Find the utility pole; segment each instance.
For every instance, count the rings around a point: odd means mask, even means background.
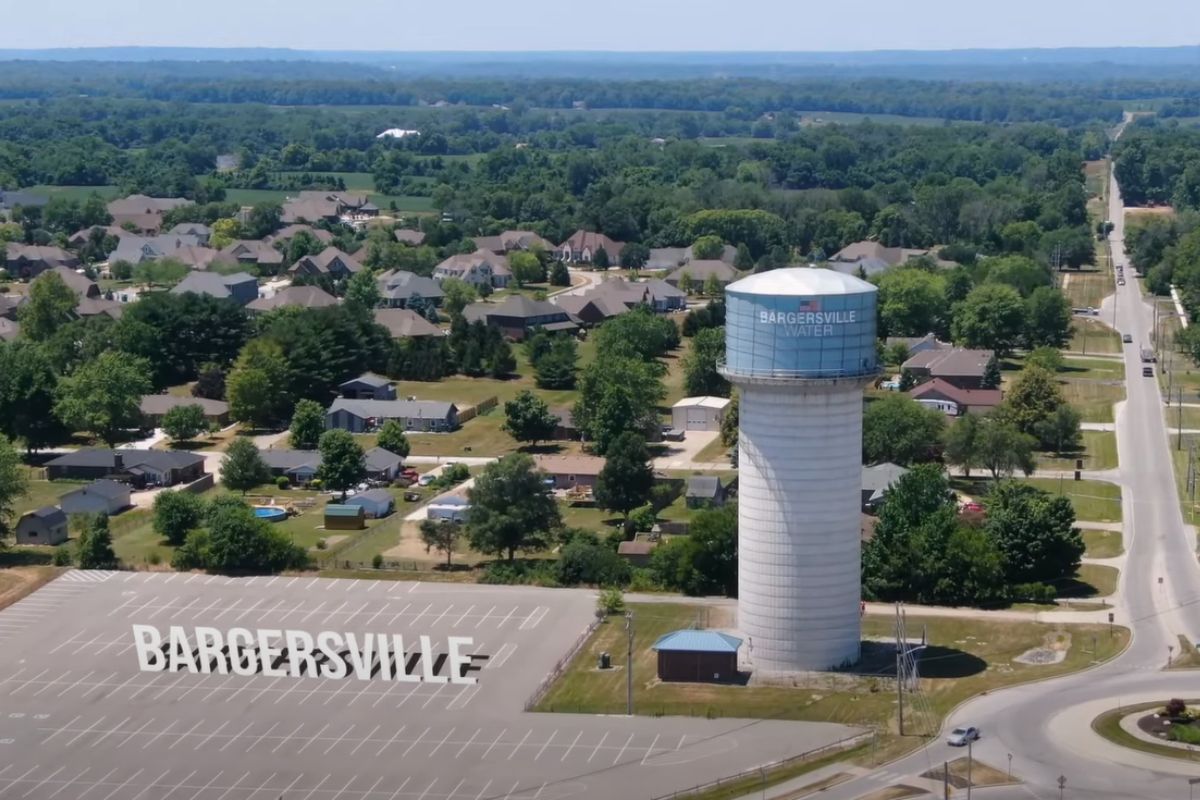
[[[627,680],[627,715],[633,716],[633,673],[634,669],[633,656],[634,626],[634,616],[632,611],[627,611],[626,616],[627,648],[627,660],[626,664]]]
[[[1178,451],[1182,451],[1183,432],[1183,425],[1182,416],[1183,412],[1182,397],[1182,385],[1178,390],[1177,408],[1178,414],[1178,426],[1177,449]]]
[[[1059,791],[1059,800],[1062,800],[1063,796],[1063,792],[1067,781],[1066,777],[1061,774],[1057,780]]]
[[[898,706],[898,723],[899,735],[904,736],[904,702],[903,698],[904,678],[904,667],[902,655],[902,647],[904,642],[899,603],[896,603],[896,675]]]
[[[968,754],[967,777],[967,800],[970,800],[972,793],[972,777],[973,755],[973,739],[968,739]]]
[[[948,762],[944,762],[943,771],[943,796],[944,800],[949,800],[950,796],[950,790],[949,777]]]

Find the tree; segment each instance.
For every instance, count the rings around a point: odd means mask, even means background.
[[[325,429],[325,412],[321,405],[312,400],[302,399],[296,403],[289,429],[289,443],[292,448],[303,450],[313,450],[317,448],[321,436]]]
[[[154,531],[171,545],[177,547],[183,544],[188,534],[203,524],[206,511],[205,503],[200,497],[187,491],[161,491],[155,498],[153,509],[154,513],[153,524]]]
[[[551,390],[569,390],[575,388],[578,359],[578,347],[575,339],[567,336],[551,336],[548,348],[535,359],[530,358],[535,370],[535,382],[539,388]]]
[[[262,428],[267,427],[283,418],[288,400],[288,364],[279,343],[263,339],[253,339],[244,346],[227,378],[226,388],[232,419]]]
[[[112,538],[109,528],[107,515],[99,514],[92,517],[80,536],[77,547],[77,557],[79,568],[87,570],[112,570],[118,568],[118,561],[112,547]]]
[[[665,396],[660,368],[637,359],[617,356],[600,358],[588,366],[582,373],[579,386],[579,397],[573,409],[574,421],[597,453],[603,454],[614,439],[623,431],[644,431],[657,421],[657,403]]]
[[[10,525],[14,513],[16,501],[27,493],[28,487],[28,474],[21,463],[19,455],[6,438],[0,435],[0,543],[11,530]]]
[[[997,412],[1001,417],[1014,425],[1020,432],[1033,434],[1038,424],[1050,416],[1065,401],[1061,388],[1050,372],[1037,366],[1027,366],[1013,382]]]
[[[961,467],[964,476],[969,477],[971,468],[979,466],[978,440],[980,427],[980,415],[967,413],[949,425],[945,431],[943,456],[946,464]]]
[[[610,257],[605,248],[601,246],[596,249],[592,255],[592,266],[598,270],[607,270],[611,265]]]
[[[306,567],[309,559],[304,549],[291,543],[286,534],[255,516],[249,506],[237,499],[228,497],[215,499],[210,505],[206,517],[206,528],[191,531],[188,535],[183,546],[176,553],[171,564],[177,569],[199,569],[226,574],[253,574],[272,573],[287,569],[298,569]]]
[[[868,404],[863,416],[863,461],[867,464],[889,462],[905,466],[917,461],[927,460],[940,441],[945,423],[945,416],[936,410],[929,408],[902,394],[892,393],[875,400]]]
[[[64,423],[73,429],[91,431],[111,447],[115,446],[118,434],[127,429],[136,427],[141,423],[140,399],[151,390],[148,366],[144,360],[109,350],[81,366],[72,374],[63,378],[59,385],[59,398],[54,411]]]
[[[737,507],[731,504],[718,509],[709,509],[698,512],[689,525],[689,536],[678,537],[655,549],[651,561],[651,570],[664,585],[694,596],[721,594],[728,596],[737,596]]]
[[[332,429],[324,432],[321,436],[319,442],[321,461],[319,476],[325,488],[341,492],[343,502],[346,491],[366,478],[365,456],[361,447],[349,432],[341,429]]]
[[[1002,378],[999,360],[994,353],[989,359],[985,366],[984,372],[981,378],[981,388],[986,389],[996,389],[1000,388],[1002,382]]]
[[[420,524],[419,529],[421,539],[427,553],[433,550],[446,554],[446,568],[450,569],[452,565],[452,557],[456,549],[461,531],[459,525],[446,520],[425,519]]]
[[[655,482],[654,472],[650,462],[650,456],[643,437],[635,432],[630,431],[618,435],[607,449],[605,464],[598,475],[595,491],[596,504],[601,508],[620,513],[627,521],[632,510],[648,502]]]
[[[630,565],[611,547],[602,542],[590,531],[577,532],[562,548],[556,563],[556,573],[559,584],[566,586],[585,584],[597,586],[619,587],[627,583],[631,573]]]
[[[372,318],[374,309],[380,305],[381,297],[379,287],[374,274],[369,269],[363,269],[349,277],[346,286],[344,301],[345,306],[361,317]]]
[[[1007,355],[1023,337],[1026,320],[1026,311],[1024,302],[1015,288],[1001,284],[985,284],[972,290],[965,299],[953,307],[952,333],[956,342],[966,347],[988,349],[1000,356]]]
[[[704,294],[710,297],[716,297],[721,295],[723,291],[723,287],[720,281],[715,274],[711,274],[704,280],[703,289]]]
[[[29,301],[18,309],[18,320],[21,326],[22,336],[33,341],[45,341],[60,327],[72,319],[74,310],[79,301],[74,293],[66,284],[60,275],[54,271],[46,271],[37,277],[29,287]]]
[[[909,358],[909,349],[908,345],[901,341],[899,341],[887,346],[884,359],[886,363],[898,368]]]
[[[478,298],[475,289],[469,284],[457,278],[448,278],[441,283],[441,287],[444,293],[443,307],[452,317],[461,314],[466,305],[475,302]]]
[[[907,393],[916,386],[916,378],[912,370],[903,368],[901,370],[897,388],[902,393]]]
[[[990,414],[981,420],[975,442],[977,464],[990,472],[994,481],[999,481],[1001,477],[1008,477],[1018,470],[1029,476],[1037,468],[1033,453],[1036,442],[1032,437],[1023,433],[1009,421]]]
[[[398,420],[389,419],[384,422],[377,435],[377,446],[405,459],[409,455],[411,448],[403,426]]]
[[[751,255],[748,247],[744,244],[738,244],[734,263],[734,267],[741,271],[751,270],[754,266],[754,261]]]
[[[248,490],[265,483],[270,479],[270,470],[263,460],[257,447],[251,439],[238,436],[228,447],[222,459],[220,472],[223,485],[232,491],[239,491],[244,495]]]
[[[651,361],[665,355],[680,344],[680,334],[677,326],[671,319],[656,315],[648,307],[640,306],[629,312],[608,320],[595,332],[596,350],[599,358],[618,356],[629,356]]]
[[[940,328],[942,319],[946,316],[945,281],[941,276],[909,265],[897,269],[885,271],[878,279],[879,293],[878,301],[879,317],[887,336],[923,336]]]
[[[544,401],[528,390],[523,390],[511,400],[505,403],[504,408],[506,419],[502,428],[518,441],[536,445],[538,441],[551,439],[558,424],[557,418],[552,414]]]
[[[1004,556],[1005,573],[1010,583],[1053,582],[1073,576],[1078,569],[1085,548],[1079,528],[1074,527],[1075,515],[1070,499],[1062,496],[1054,496],[1031,485],[1007,480],[995,486],[986,498],[988,511],[985,528]]]
[[[202,432],[206,431],[208,426],[203,407],[197,404],[190,404],[172,407],[162,417],[161,427],[168,436],[175,442],[190,441]]]
[[[250,239],[262,239],[272,234],[279,228],[282,215],[282,208],[279,204],[263,203],[252,207],[245,224],[245,232]]]
[[[550,269],[549,281],[551,285],[565,287],[571,284],[569,269],[563,261],[556,261]]]
[[[1026,300],[1027,325],[1026,330],[1026,342],[1029,347],[1045,346],[1053,348],[1063,348],[1070,339],[1071,319],[1071,308],[1064,294],[1055,288],[1043,286],[1035,289]]]
[[[646,264],[650,257],[650,250],[646,245],[636,242],[629,242],[622,248],[620,256],[620,266],[626,269],[633,270],[639,270]]]
[[[533,283],[543,283],[546,279],[546,269],[535,253],[524,251],[518,251],[509,256],[509,266],[518,287]]]
[[[531,552],[544,549],[549,545],[551,531],[562,525],[558,505],[544,479],[544,474],[537,470],[531,457],[523,453],[514,453],[488,465],[468,492],[469,508],[466,531],[472,548],[486,554],[505,555],[512,562],[516,551]]]
[[[172,286],[180,282],[187,274],[189,270],[187,266],[175,259],[165,258],[151,261],[143,261],[135,266],[133,278],[137,282],[149,287],[157,285],[164,286]]]
[[[718,362],[725,357],[725,333],[723,328],[708,328],[697,332],[693,338],[691,351],[683,358],[684,376],[684,390],[688,396],[714,396],[727,397],[731,390],[730,384],[718,371]]]
[[[64,437],[67,432],[54,412],[59,377],[46,355],[44,345],[19,340],[6,345],[0,342],[0,434],[21,441],[27,452],[33,452]]]
[[[1017,290],[1022,297],[1029,297],[1037,287],[1049,287],[1052,282],[1052,275],[1048,269],[1030,258],[1018,255],[985,259],[980,265],[986,274],[986,283],[1007,285]]]
[[[691,295],[694,290],[694,282],[690,272],[685,271],[678,277],[678,289],[686,295]]]
[[[1077,452],[1081,446],[1081,414],[1067,403],[1063,403],[1048,416],[1035,425],[1034,432],[1043,448],[1050,448],[1059,454]]]
[[[211,226],[212,232],[209,242],[210,247],[219,250],[224,248],[238,239],[243,237],[244,232],[240,223],[235,218],[222,218],[214,221]]]
[[[740,403],[738,394],[734,391],[731,396],[731,402],[721,422],[720,437],[723,444],[728,447],[733,447],[737,445],[739,433],[739,409]]]
[[[1035,367],[1042,369],[1051,374],[1055,374],[1062,369],[1064,361],[1062,354],[1057,348],[1046,346],[1039,346],[1034,349],[1026,356],[1025,363],[1026,368]]]
[[[692,245],[692,258],[698,260],[712,260],[719,259],[723,253],[724,245],[720,237],[712,235],[707,235],[697,238]]]

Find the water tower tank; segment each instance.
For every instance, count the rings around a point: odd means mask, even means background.
[[[753,668],[763,672],[790,672],[835,667],[858,659],[860,639],[860,549],[862,389],[876,374],[876,287],[857,278],[826,269],[790,268],[756,274],[731,284],[726,291],[726,356],[722,371],[739,390],[739,627],[747,637]]]

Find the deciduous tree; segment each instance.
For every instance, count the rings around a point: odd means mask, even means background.
[[[124,430],[137,427],[141,423],[140,398],[152,390],[148,367],[144,360],[113,351],[109,351],[80,366],[74,373],[60,380],[58,401],[54,411],[64,423],[73,429],[89,431],[95,434],[111,447],[115,445],[119,434]]]
[[[990,472],[994,481],[998,481],[1003,477],[1009,477],[1019,470],[1027,475],[1032,474],[1036,467],[1033,451],[1036,443],[1032,436],[1023,433],[1012,423],[1001,417],[990,415],[981,420],[975,441],[977,464]]]
[[[551,532],[562,524],[558,507],[549,487],[545,486],[543,473],[536,469],[531,457],[522,453],[514,453],[488,465],[468,493],[470,505],[466,529],[472,548],[482,553],[504,555],[511,562],[517,551],[530,552],[544,549],[549,544]]]
[[[79,301],[75,294],[66,284],[56,271],[47,271],[37,277],[30,285],[28,302],[18,309],[18,318],[23,336],[33,341],[42,341],[47,339],[60,327],[72,319],[74,309]]]
[[[0,435],[0,542],[10,532],[16,501],[25,495],[28,489],[28,474],[21,463],[19,455],[6,438]]]
[[[635,432],[630,431],[618,435],[607,449],[605,464],[599,473],[595,489],[596,503],[602,508],[619,513],[628,521],[630,511],[645,504],[649,499],[655,480],[644,438]]]
[[[205,518],[206,508],[204,501],[198,496],[187,491],[162,491],[155,497],[153,527],[155,532],[173,546],[181,546],[190,532],[202,526]]]
[[[1074,528],[1075,514],[1069,498],[1055,496],[1028,484],[1006,481],[995,486],[988,496],[985,528],[1004,555],[1005,572],[1010,583],[1052,582],[1073,576],[1078,569],[1085,548],[1079,528]]]
[[[325,430],[325,411],[320,404],[308,399],[301,399],[296,404],[289,429],[289,442],[292,448],[303,450],[312,450],[317,448],[322,435]]]
[[[863,420],[863,459],[866,464],[889,462],[905,466],[921,460],[927,460],[940,441],[946,418],[942,413],[924,406],[905,395],[892,393],[868,403]]]
[[[246,344],[229,374],[227,379],[226,390],[230,405],[230,413],[233,419],[262,428],[268,427],[284,417],[288,400],[288,364],[279,345],[271,340],[253,339]]]
[[[248,490],[265,483],[270,479],[270,472],[257,447],[251,439],[244,437],[237,437],[228,447],[221,461],[221,482],[232,491],[239,491],[244,495]]]
[[[972,290],[965,299],[953,307],[952,333],[956,342],[966,347],[991,350],[1000,356],[1007,355],[1023,337],[1026,320],[1025,304],[1017,290],[1005,284],[985,284]]]
[[[99,514],[92,517],[80,535],[77,546],[77,560],[80,569],[103,570],[111,570],[118,568],[118,561],[112,546],[112,538],[109,529],[107,514]]]
[[[319,471],[319,476],[325,488],[341,492],[343,502],[346,491],[366,478],[365,454],[361,447],[349,432],[341,429],[332,429],[324,432],[320,438],[321,465]]]
[[[404,426],[397,420],[389,419],[384,422],[377,435],[377,446],[403,458],[407,457],[411,450],[410,443],[405,434]]]
[[[453,555],[458,545],[458,540],[462,532],[458,524],[445,520],[424,519],[420,524],[419,528],[421,539],[427,553],[435,551],[445,554],[447,570],[451,568]]]
[[[503,427],[515,440],[535,445],[540,441],[551,439],[558,424],[557,418],[552,414],[544,401],[528,390],[523,390],[504,405],[506,419]]]
[[[203,407],[197,404],[176,406],[168,410],[162,417],[161,427],[174,442],[189,441],[206,430],[208,426],[205,417]]]
[[[684,390],[690,396],[712,396],[727,397],[731,390],[730,383],[718,372],[718,362],[725,357],[725,333],[723,328],[707,328],[697,332],[692,340],[692,347],[683,360],[684,374]]]

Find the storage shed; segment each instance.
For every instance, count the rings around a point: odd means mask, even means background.
[[[20,518],[15,528],[15,537],[17,545],[57,545],[68,540],[68,520],[66,514],[57,506],[47,506],[26,513]]]
[[[682,399],[672,406],[672,428],[683,431],[720,431],[722,421],[731,401],[727,398],[701,396]]]
[[[330,504],[325,507],[324,520],[324,526],[326,530],[361,530],[365,528],[365,511],[361,506],[351,505]]]
[[[664,635],[656,641],[652,648],[658,655],[658,678],[664,681],[691,682],[728,682],[738,679],[737,656],[742,640],[730,635],[715,631],[681,630]]]
[[[386,517],[392,513],[394,506],[393,496],[386,489],[372,489],[347,498],[345,505],[361,507],[364,511],[366,517],[378,519]]]
[[[115,515],[131,505],[129,486],[110,480],[98,480],[61,496],[59,505],[66,514],[96,514]]]
[[[455,494],[449,494],[434,499],[426,508],[427,519],[461,523],[466,521],[470,508],[468,498]]]

